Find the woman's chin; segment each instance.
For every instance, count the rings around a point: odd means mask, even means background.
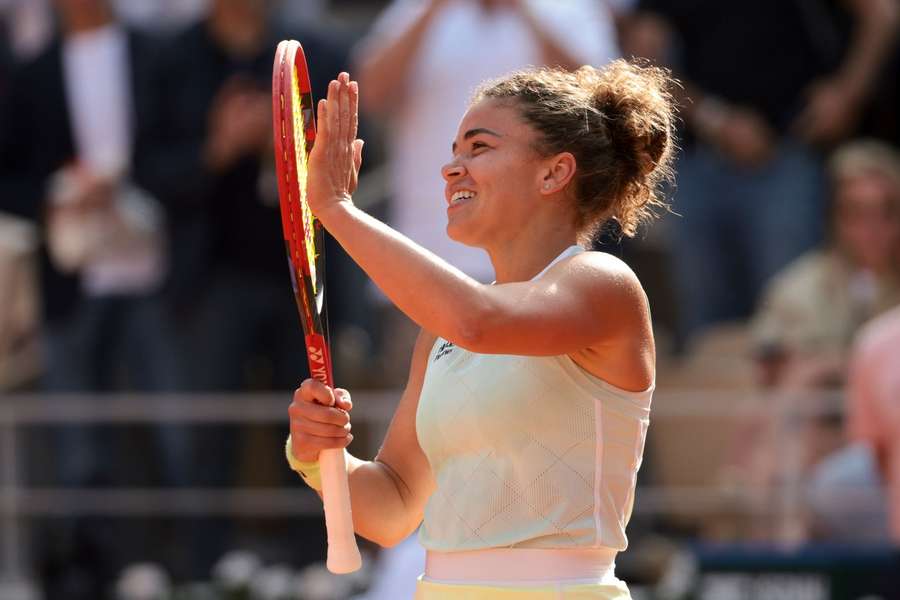
[[[461,227],[451,222],[446,226],[446,232],[449,238],[454,241],[469,246],[478,246],[471,238],[471,236],[466,235],[466,231]]]

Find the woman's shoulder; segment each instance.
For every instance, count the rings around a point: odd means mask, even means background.
[[[562,261],[549,270],[548,274],[552,271],[559,275],[579,278],[590,284],[603,287],[614,286],[624,291],[629,290],[643,290],[637,276],[630,266],[620,258],[606,252],[590,250],[578,253]]]
[[[625,336],[633,336],[636,331],[645,329],[650,316],[649,311],[649,300],[636,274],[627,263],[612,254],[598,251],[584,251],[561,261],[548,271],[547,276],[556,279],[550,281],[559,291],[571,293],[589,299],[589,313],[583,313],[584,318],[591,312],[600,320],[607,323],[612,318]]]

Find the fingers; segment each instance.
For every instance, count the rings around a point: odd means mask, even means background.
[[[362,160],[362,152],[364,144],[364,140],[360,139],[356,139],[353,143],[354,155],[354,162],[357,170],[360,168]]]
[[[333,80],[329,83],[327,98],[327,112],[326,110],[327,125],[329,128],[329,140],[333,135],[335,143],[341,141],[340,130],[340,103],[339,99],[340,93],[340,84],[338,80]]]
[[[343,439],[350,433],[352,427],[349,421],[344,425],[339,426],[301,419],[291,421],[291,427],[292,433],[295,431],[301,433],[317,437]]]
[[[317,461],[320,450],[333,449],[339,449],[347,447],[353,440],[353,435],[347,431],[343,436],[322,436],[302,430],[299,422],[291,421],[291,450],[294,457],[300,461],[311,462]]]
[[[346,72],[342,72],[339,76],[340,89],[339,94],[340,125],[339,136],[341,141],[350,144],[354,138],[349,137],[351,126],[350,101],[349,84],[349,76]]]
[[[350,130],[348,133],[348,139],[352,142],[356,140],[358,133],[358,126],[359,96],[358,83],[355,81],[350,81],[348,89],[350,118],[351,118],[350,126]]]
[[[363,140],[357,139],[352,142],[352,153],[353,167],[351,174],[349,185],[349,190],[352,195],[355,191],[358,184],[358,177],[362,161],[362,156]]]
[[[294,398],[295,402],[299,400],[302,402],[311,402],[330,407],[335,404],[335,397],[334,390],[316,379],[308,378],[302,382],[300,387],[295,391]]]
[[[350,422],[349,410],[353,408],[349,393],[342,389],[332,389],[313,379],[308,379],[295,391],[293,401],[289,408],[289,414],[292,419],[306,419],[326,424],[342,427]]]
[[[345,389],[339,388],[335,388],[334,393],[336,402],[336,406],[341,409],[348,412],[352,410],[352,401],[349,392]]]
[[[327,95],[327,108],[326,112],[329,118],[328,125],[331,129],[331,133],[349,145],[356,139],[358,132],[358,117],[359,97],[358,82],[350,80],[349,73],[341,72],[336,80],[332,80],[329,85]]]
[[[316,136],[319,142],[323,144],[327,142],[329,135],[327,108],[327,99],[320,99],[317,104],[317,112],[316,121],[317,123]]]
[[[295,401],[290,405],[288,410],[291,421],[307,421],[320,424],[332,428],[343,428],[351,422],[347,411],[332,407],[323,407],[318,405]]]
[[[352,434],[347,434],[346,438],[340,438],[324,437],[312,435],[299,431],[294,431],[292,426],[291,435],[291,440],[292,452],[295,458],[301,461],[308,462],[315,462],[318,458],[318,454],[321,450],[345,448],[352,442],[353,438]]]
[[[358,111],[359,93],[357,82],[351,81],[348,73],[342,72],[329,83],[325,99],[318,101],[317,110],[319,128],[317,141],[313,151],[320,150],[315,156],[315,164],[323,173],[324,192],[333,191],[332,196],[337,197],[354,193],[362,160],[362,142],[356,139],[359,127]]]
[[[308,379],[295,391],[293,401],[289,407],[292,452],[299,460],[308,461],[316,460],[319,450],[335,448],[344,448],[352,442],[353,438],[348,411],[352,409],[352,402],[348,391],[340,388],[332,389],[313,379]]]

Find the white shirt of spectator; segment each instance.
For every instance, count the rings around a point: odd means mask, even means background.
[[[210,0],[114,0],[115,13],[121,20],[135,26],[150,30],[174,30],[201,19],[209,10]]]
[[[450,148],[460,120],[477,85],[484,81],[527,66],[542,64],[540,48],[523,19],[513,11],[505,9],[485,11],[476,0],[454,0],[439,14],[426,34],[409,77],[410,84],[404,92],[403,106],[395,107],[388,131],[391,156],[391,225],[481,282],[492,281],[493,270],[485,252],[449,240],[446,231],[441,166],[451,159]],[[610,14],[604,4],[593,0],[523,0],[538,18],[543,28],[565,49],[583,64],[602,66],[619,55]],[[363,52],[388,41],[406,30],[428,3],[417,0],[395,0],[378,19],[370,37],[358,51]]]
[[[127,175],[132,149],[133,105],[129,48],[127,34],[120,26],[111,25],[95,30],[67,36],[63,43],[62,54],[65,88],[78,164],[96,173],[118,178]],[[81,235],[92,236],[101,232],[105,240],[82,268],[82,284],[86,293],[93,296],[121,293],[142,293],[156,287],[162,279],[162,245],[160,237],[160,213],[154,201],[124,182],[115,201],[115,215],[98,215],[90,225],[86,222]]]
[[[67,98],[74,141],[79,161],[85,166],[99,173],[121,173],[127,165],[131,150],[132,100],[130,86],[131,78],[127,35],[120,27],[110,25],[99,29],[67,36],[63,44],[63,61]]]

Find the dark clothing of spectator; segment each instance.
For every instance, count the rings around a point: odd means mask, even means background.
[[[749,317],[765,282],[788,263],[821,241],[824,231],[824,180],[819,150],[798,136],[798,123],[809,118],[810,89],[838,72],[854,39],[855,18],[835,0],[765,0],[722,3],[711,0],[640,0],[639,10],[661,18],[670,34],[669,65],[684,82],[686,95],[684,149],[679,158],[673,204],[680,217],[672,220],[671,237],[673,280],[678,301],[679,325],[677,340],[681,345],[710,325]]]
[[[224,172],[215,173],[204,163],[204,146],[207,140],[210,110],[218,93],[228,81],[237,81],[267,94],[271,91],[272,63],[277,42],[287,36],[271,32],[254,56],[242,58],[231,56],[212,37],[205,21],[189,27],[170,41],[153,87],[153,112],[139,138],[138,175],[140,181],[163,201],[171,213],[175,231],[175,285],[197,290],[199,282],[210,277],[216,268],[223,267],[289,284],[285,268],[284,249],[274,180],[261,180],[271,159],[261,156],[244,156]],[[315,98],[324,97],[328,81],[337,75],[345,62],[341,52],[313,34],[295,35],[312,58],[309,63]],[[176,231],[186,223],[205,230],[206,248],[197,248],[197,239],[183,239]],[[186,263],[177,261],[192,246],[204,255]]]
[[[46,360],[44,382],[46,389],[56,392],[105,391],[123,387],[144,391],[164,391],[176,388],[178,378],[157,291],[133,292],[112,292],[103,296],[85,293],[81,271],[64,272],[51,260],[46,243],[40,250],[40,273]],[[40,55],[16,68],[12,75],[10,88],[0,109],[0,210],[26,218],[45,230],[53,175],[79,161],[65,67],[63,38],[58,37]],[[158,47],[157,39],[136,31],[125,33],[131,106],[127,107],[133,129],[146,117],[149,79]],[[127,166],[130,157],[124,156],[121,161]]]
[[[189,331],[185,359],[193,378],[189,384],[192,389],[236,391],[250,387],[292,388],[307,374],[302,336],[288,277],[273,163],[269,145],[257,152],[245,153],[218,172],[207,163],[206,147],[211,131],[211,114],[224,89],[231,85],[270,95],[274,52],[279,39],[298,38],[309,57],[314,96],[321,99],[327,89],[327,82],[343,68],[345,52],[317,34],[294,31],[292,35],[270,30],[254,54],[241,56],[230,54],[212,34],[209,22],[200,22],[178,33],[169,43],[158,68],[152,91],[152,113],[138,137],[137,175],[139,182],[164,202],[169,216],[172,261],[170,287],[178,315]]]
[[[7,33],[0,22],[0,101],[9,90],[10,84],[9,80],[13,65],[13,61],[10,49],[9,50],[7,39]]]
[[[40,225],[43,221],[49,189],[49,179],[56,171],[77,159],[63,70],[63,44],[57,38],[46,50],[32,60],[18,67],[11,75],[8,95],[0,108],[0,210],[24,217]],[[53,265],[45,249],[41,255],[42,293],[45,321],[53,324],[69,317],[82,299],[78,275],[63,274]],[[150,74],[158,46],[155,39],[137,31],[128,31],[134,121],[139,123],[145,118]]]
[[[96,392],[123,389],[151,392],[171,391],[179,386],[169,330],[155,282],[139,289],[115,288],[101,292],[84,284],[88,276],[81,267],[63,273],[44,244],[40,251],[44,362],[43,388],[49,392]],[[0,210],[34,221],[40,230],[49,232],[50,211],[55,210],[53,181],[57,174],[77,163],[92,169],[83,152],[88,145],[78,143],[79,111],[87,106],[73,101],[73,72],[66,71],[72,63],[67,61],[68,38],[61,34],[40,54],[14,69],[0,111]],[[123,563],[136,559],[141,548],[132,542],[132,528],[125,531],[112,520],[77,517],[56,523],[37,549],[48,597],[98,598]],[[53,471],[53,485],[102,486],[121,479],[123,467],[118,436],[108,436],[106,430],[81,423],[37,431],[26,439],[32,451],[25,455],[45,458],[39,468],[28,468],[29,477],[40,477],[40,471]],[[146,117],[149,79],[159,46],[157,39],[136,31],[125,31],[112,23],[87,35],[103,31],[120,41],[122,73],[131,80],[120,86],[128,91],[120,97],[105,88],[101,96],[127,117],[116,130],[131,140],[130,132]],[[184,458],[189,452],[186,434],[181,428],[163,424],[154,431],[162,456],[161,479],[168,484],[185,484]],[[115,156],[127,172],[131,156]],[[157,483],[143,480],[138,485]]]
[[[167,291],[180,331],[179,359],[188,375],[186,385],[190,391],[241,391],[265,389],[294,389],[307,374],[303,336],[288,274],[272,155],[271,116],[260,118],[260,104],[264,102],[269,116],[273,62],[278,41],[293,38],[301,42],[309,59],[314,97],[323,98],[328,82],[343,69],[345,53],[322,36],[306,32],[282,32],[269,28],[254,50],[231,51],[215,32],[215,21],[203,20],[172,35],[159,59],[149,97],[150,116],[137,135],[136,180],[164,203],[168,217],[171,268]],[[195,431],[191,479],[195,486],[227,487],[241,484],[240,469],[245,448],[241,433],[234,428],[212,424]],[[230,546],[238,523],[218,518],[195,523],[185,545],[191,558],[188,568],[193,576],[203,575]],[[261,133],[222,163],[210,159],[209,148],[223,126],[222,111],[229,112],[236,97],[254,111],[251,130]]]
[[[783,134],[802,107],[806,85],[837,68],[849,40],[849,18],[835,0],[761,0],[750,2],[718,2],[714,0],[641,0],[638,8],[661,15],[675,31],[678,47],[673,61],[679,75],[705,92],[759,111],[776,131]]]

